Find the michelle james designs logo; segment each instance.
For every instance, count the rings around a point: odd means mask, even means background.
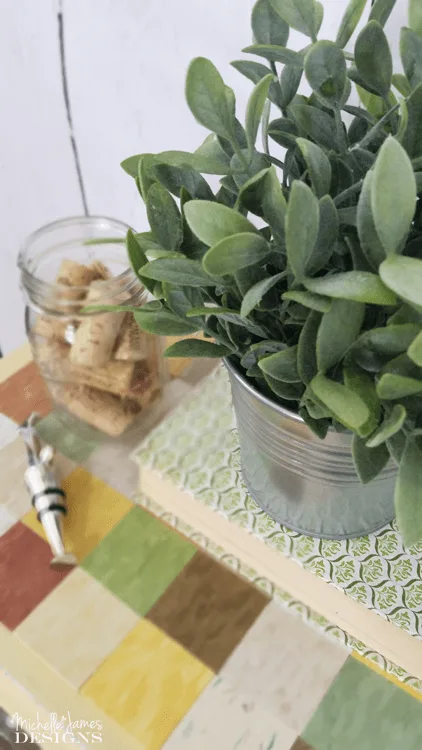
[[[73,720],[69,712],[60,717],[55,713],[50,713],[50,721],[41,721],[38,712],[35,720],[25,718],[16,713],[9,719],[13,736],[13,740],[16,745],[28,743],[57,744],[97,744],[102,743],[102,722],[98,720]]]

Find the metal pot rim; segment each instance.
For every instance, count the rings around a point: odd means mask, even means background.
[[[279,414],[292,420],[305,425],[304,421],[297,413],[286,408],[276,403],[261,393],[242,375],[240,373],[228,358],[224,358],[223,361],[226,367],[232,375],[242,386],[251,395],[262,403],[269,407]]]

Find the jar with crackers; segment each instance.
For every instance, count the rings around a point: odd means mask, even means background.
[[[148,301],[148,293],[128,265],[124,240],[129,227],[116,220],[99,217],[76,217],[55,222],[38,230],[28,238],[19,256],[22,289],[26,303],[25,316],[27,332],[35,360],[51,394],[58,415],[71,425],[72,417],[113,438],[117,438],[142,419],[142,414],[160,395],[166,377],[160,338],[140,331],[132,311],[96,311],[94,306],[140,307]]]

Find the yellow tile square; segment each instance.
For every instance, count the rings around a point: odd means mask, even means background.
[[[213,677],[213,672],[147,620],[141,620],[115,651],[109,656],[81,689],[82,694],[92,699],[100,708],[139,740],[149,750],[159,750],[165,741]]]
[[[82,569],[76,569],[25,619],[15,631],[18,637],[44,658],[53,667],[76,688],[82,684],[133,628],[139,619],[135,613]]]
[[[64,540],[68,551],[73,553],[79,561],[86,557],[124,516],[133,506],[132,502],[84,469],[79,467],[73,471],[61,484],[66,493],[68,502],[68,513],[63,522]],[[32,509],[22,518],[22,522],[42,537],[45,537],[41,524],[37,521],[36,512]]]

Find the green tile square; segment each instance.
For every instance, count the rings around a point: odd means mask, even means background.
[[[77,432],[65,426],[61,418],[53,411],[37,423],[37,430],[43,441],[53,446],[63,455],[79,464],[84,462],[100,444],[101,438],[98,432],[84,425]]]
[[[104,539],[82,562],[82,567],[140,615],[145,615],[151,607],[160,597],[196,552],[196,547],[143,509],[135,507],[124,517]]]
[[[303,739],[316,750],[422,750],[422,703],[404,691],[353,658],[349,657],[302,734]]]

